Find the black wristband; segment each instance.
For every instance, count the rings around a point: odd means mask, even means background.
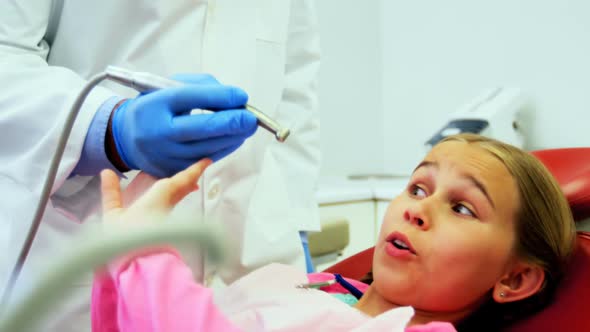
[[[112,164],[121,172],[126,172],[131,170],[123,161],[120,157],[118,152],[113,134],[112,127],[112,123],[114,115],[120,105],[128,99],[123,99],[114,106],[109,118],[105,135],[104,147],[107,157]]]

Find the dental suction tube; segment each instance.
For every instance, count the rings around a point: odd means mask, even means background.
[[[68,251],[55,258],[39,276],[38,281],[27,293],[3,312],[0,316],[0,331],[37,331],[41,321],[47,316],[55,301],[69,295],[67,285],[77,281],[79,276],[91,272],[98,266],[104,266],[113,259],[135,250],[141,250],[147,247],[167,245],[187,245],[199,250],[214,264],[221,264],[228,250],[223,239],[223,229],[217,225],[209,223],[195,223],[192,216],[186,215],[178,215],[173,217],[157,216],[150,215],[151,219],[144,220],[142,225],[132,224],[95,224],[76,236],[66,240],[66,246],[77,249],[73,251]]]
[[[42,219],[45,208],[49,199],[59,165],[75,120],[85,99],[92,89],[102,81],[108,79],[141,92],[183,85],[183,83],[149,73],[129,71],[118,67],[109,66],[106,71],[93,76],[83,88],[72,105],[66,119],[53,156],[49,168],[36,210],[28,232],[12,271],[3,291],[0,303],[0,314],[7,306],[16,282],[31,248]],[[271,132],[279,142],[284,142],[290,132],[289,129],[284,128],[271,118],[251,105],[246,105],[245,108],[254,114],[258,120],[258,125]]]

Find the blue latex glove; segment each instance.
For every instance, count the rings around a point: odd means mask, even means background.
[[[253,114],[243,108],[248,99],[247,94],[239,88],[223,85],[209,75],[185,74],[174,78],[187,84],[182,86],[158,90],[140,95],[121,104],[115,111],[112,122],[113,135],[119,156],[129,168],[144,171],[156,177],[168,177],[186,168],[200,159],[207,157],[215,161],[219,160],[235,150],[257,130],[257,119]],[[191,109],[201,109],[218,110],[218,112],[203,114],[190,114]]]

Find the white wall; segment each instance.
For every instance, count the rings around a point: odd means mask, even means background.
[[[377,172],[382,169],[384,157],[382,153],[384,141],[382,129],[381,70],[380,5],[379,1],[327,0],[316,0],[319,19],[322,49],[322,64],[320,72],[320,105],[321,139],[323,158],[321,175],[346,175],[356,173]]]
[[[500,85],[519,87],[532,98],[534,113],[527,127],[527,149],[590,145],[590,71],[590,1],[582,0],[575,1],[507,0],[481,1],[462,0],[430,1],[375,0],[361,2],[381,9],[383,60],[383,74],[382,78],[383,100],[384,169],[391,172],[409,172],[424,153],[423,142],[446,122],[448,114],[478,94],[483,89]]]

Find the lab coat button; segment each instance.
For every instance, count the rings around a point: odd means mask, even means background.
[[[219,192],[219,186],[218,184],[214,184],[208,192],[208,199],[214,199],[218,196]]]

